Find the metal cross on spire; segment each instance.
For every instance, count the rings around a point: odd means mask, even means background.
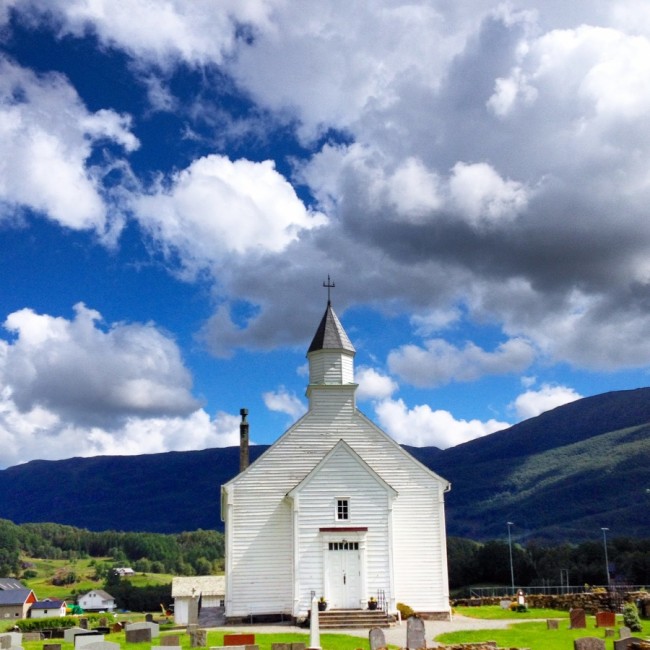
[[[330,294],[331,288],[335,288],[335,283],[330,281],[330,276],[328,273],[327,282],[323,282],[323,287],[326,287],[328,291],[328,307],[331,303],[331,296]]]

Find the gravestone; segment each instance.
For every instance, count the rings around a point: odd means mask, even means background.
[[[87,644],[83,646],[83,650],[120,650],[120,645],[117,643],[105,641],[96,641]]]
[[[74,640],[74,645],[76,649],[84,647],[90,644],[104,641],[104,636],[90,631],[86,633],[82,633],[75,635]]]
[[[291,646],[290,650],[306,650],[306,644],[301,642],[299,643],[293,642],[295,643],[290,644]]]
[[[103,617],[99,618],[99,626],[102,627],[107,627],[108,625],[108,620],[106,617]]]
[[[625,626],[621,626],[619,629],[619,638],[621,639],[625,639],[631,637],[631,630],[630,628]]]
[[[124,629],[122,624],[118,622],[116,622],[112,624],[111,628],[111,632],[114,633],[120,633]]]
[[[372,628],[369,632],[369,638],[370,650],[379,650],[387,648],[384,632],[381,628]]]
[[[151,642],[152,638],[152,633],[151,628],[147,627],[136,627],[135,630],[133,625],[129,625],[125,630],[125,637],[126,643],[132,643]]]
[[[84,633],[88,632],[82,628],[78,627],[73,627],[65,630],[64,635],[64,640],[65,642],[74,644],[74,638],[77,634]]]
[[[151,634],[151,638],[155,638],[159,637],[159,626],[157,623],[147,622],[138,622],[129,624],[127,631],[131,631],[141,629],[149,629]]]
[[[423,620],[417,616],[412,616],[407,619],[407,634],[406,647],[410,650],[419,650],[426,647],[425,628]]]
[[[190,648],[202,648],[207,646],[207,630],[203,629],[198,629],[191,633],[190,634]]]
[[[610,611],[600,611],[596,613],[596,627],[615,627],[615,613]]]
[[[510,607],[511,601],[506,599],[504,599],[500,601],[500,605],[501,609],[508,610]]]
[[[23,641],[30,641],[28,642],[40,641],[42,640],[42,636],[40,632],[25,632],[23,635]]]
[[[82,618],[79,618],[79,627],[86,630],[88,629],[88,618],[84,617],[80,617]]]
[[[43,646],[43,650],[61,650],[61,644],[45,643]]]
[[[585,638],[575,639],[574,642],[574,650],[605,650],[605,642],[601,639],[596,638],[592,637],[583,637]]]
[[[199,597],[194,597],[189,599],[188,604],[188,625],[198,624],[199,620]]]
[[[615,630],[611,628],[606,628],[605,631],[605,638],[614,638],[615,636]]]
[[[559,621],[556,619],[548,619],[547,622],[547,629],[551,630],[551,629],[555,630],[559,629]]]
[[[169,635],[160,637],[160,646],[180,646],[180,639],[179,635]]]
[[[272,646],[272,650],[291,650],[291,644],[289,643],[273,643]]]
[[[634,644],[641,642],[642,644],[644,640],[639,638],[630,636],[630,637],[625,638],[614,641],[614,650],[630,650]]]
[[[8,632],[0,636],[0,649],[5,650],[22,645],[22,633],[18,632]]]
[[[145,622],[153,622],[153,615],[152,613],[149,613],[145,614]]]
[[[586,628],[586,621],[585,610],[581,608],[574,608],[570,610],[570,629],[582,629]]]

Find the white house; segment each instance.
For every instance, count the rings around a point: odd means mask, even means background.
[[[258,614],[279,614],[302,618],[311,606],[311,595],[324,596],[332,609],[364,609],[370,596],[385,599],[388,611],[395,612],[397,602],[404,602],[425,617],[448,618],[450,614],[447,571],[444,496],[451,484],[422,465],[359,411],[355,404],[354,362],[355,350],[329,303],[307,354],[309,366],[308,412],[290,428],[260,458],[222,487],[222,513],[226,538],[226,618],[233,619]]]
[[[189,625],[191,618],[198,616],[201,609],[220,609],[224,608],[225,592],[225,576],[192,576],[190,577],[174,577],[172,581],[172,597],[174,601],[174,620],[177,625]]]
[[[31,606],[29,614],[31,618],[39,618],[62,617],[66,615],[66,601],[55,599],[46,599],[44,600],[35,602]]]
[[[115,599],[105,591],[100,589],[96,589],[78,597],[78,605],[84,610],[90,612],[94,611],[97,612],[111,612],[116,608]]]

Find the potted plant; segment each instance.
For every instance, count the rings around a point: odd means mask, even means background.
[[[327,602],[324,596],[321,596],[318,602],[318,611],[325,611],[327,608]]]
[[[368,609],[371,610],[376,610],[378,605],[377,601],[375,597],[370,597],[368,601]]]

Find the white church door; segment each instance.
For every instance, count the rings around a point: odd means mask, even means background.
[[[342,542],[328,542],[327,566],[329,589],[329,603],[331,609],[360,609],[361,595],[361,562],[359,546],[358,542],[340,541]]]

